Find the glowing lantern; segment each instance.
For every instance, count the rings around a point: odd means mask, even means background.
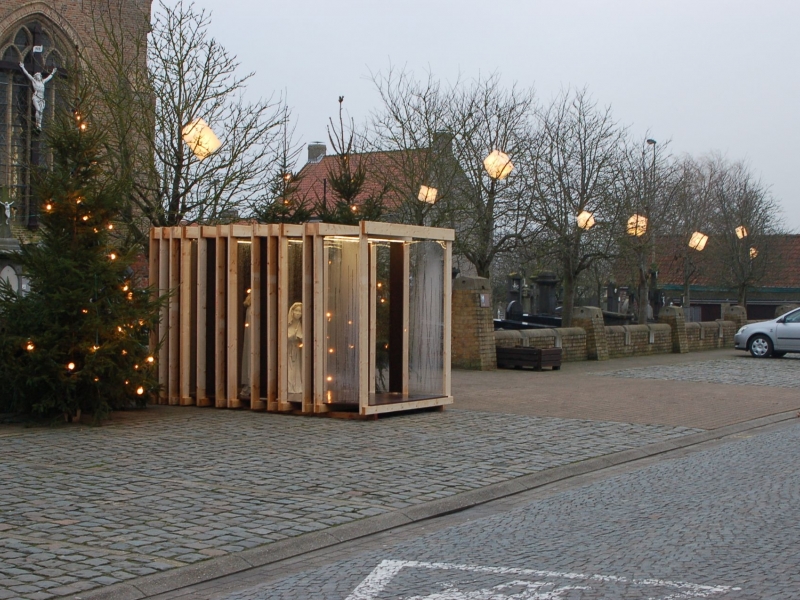
[[[419,200],[430,204],[434,204],[437,198],[438,190],[435,188],[422,185],[419,192],[418,197]]]
[[[698,251],[702,251],[705,247],[709,238],[708,236],[700,232],[694,232],[691,237],[689,243],[690,248],[692,248]]]
[[[154,363],[154,358],[153,356],[149,356],[146,358],[146,362],[151,364]]]
[[[756,258],[758,255],[758,251],[755,247],[751,247],[749,251],[750,257],[752,259]]]
[[[141,386],[139,386],[136,391],[137,395],[143,395],[144,393],[144,388]]]
[[[738,239],[742,239],[745,237],[747,237],[748,233],[747,229],[743,226],[738,226],[740,227],[736,227],[735,232],[736,234]]]
[[[35,348],[35,347],[32,341],[28,341],[25,347],[26,350],[29,351],[29,352],[34,350]]]
[[[113,252],[109,254],[110,261],[111,260],[116,260],[117,256],[116,253]]]
[[[647,230],[647,218],[638,214],[634,214],[627,222],[627,234],[639,237],[645,234]]]
[[[591,229],[595,224],[595,219],[592,212],[587,211],[582,211],[576,218],[577,223],[578,227],[582,229],[587,230]]]
[[[508,155],[498,150],[494,150],[486,157],[483,163],[487,172],[492,179],[501,180],[506,178],[512,171],[514,167]]]
[[[75,363],[73,362],[71,362],[66,365],[66,368],[71,371],[75,369]]]
[[[203,119],[199,118],[192,121],[182,129],[182,133],[183,139],[198,159],[203,160],[219,149],[221,143],[213,131]]]

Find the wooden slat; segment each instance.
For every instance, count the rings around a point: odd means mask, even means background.
[[[255,410],[262,410],[266,409],[266,403],[262,402],[260,385],[261,381],[261,326],[262,298],[263,294],[261,276],[261,250],[262,238],[254,234],[251,239],[251,270],[250,277],[251,299],[249,327],[250,331],[250,347],[243,350],[250,353],[250,384],[251,402],[250,409]],[[266,348],[262,351],[266,353]]]
[[[452,241],[445,242],[443,268],[443,314],[444,318],[443,335],[443,393],[447,396],[452,396],[451,383],[451,355],[452,333]]]
[[[365,235],[391,238],[392,237],[425,239],[445,241],[453,241],[455,234],[454,229],[448,229],[380,222],[361,221],[361,230]]]
[[[150,298],[155,301],[159,295],[158,287],[159,279],[159,247],[160,243],[155,234],[156,229],[151,227],[149,239],[148,258],[149,263],[148,276],[148,285],[152,287],[153,291]],[[151,356],[156,356],[156,351],[158,344],[158,327],[152,327],[149,338],[149,346]],[[157,402],[157,398],[150,398],[149,402]],[[156,365],[156,369],[160,368]]]
[[[179,401],[181,405],[193,405],[195,401],[191,394],[190,388],[192,377],[192,340],[193,334],[196,330],[192,321],[192,303],[194,276],[192,268],[192,240],[182,235],[180,242],[180,278],[179,333],[180,343]],[[182,233],[186,233],[185,228]]]
[[[403,327],[402,344],[402,393],[405,395],[409,393],[409,355],[410,351],[409,344],[410,297],[410,244],[403,242],[403,278],[404,284],[402,298],[403,305],[402,318]]]
[[[196,294],[197,300],[197,311],[195,327],[197,331],[196,338],[196,405],[201,406],[209,406],[211,403],[208,397],[207,388],[207,353],[208,349],[207,342],[208,294],[208,244],[213,242],[204,237],[200,237],[197,242]]]
[[[386,413],[425,408],[431,408],[453,404],[453,397],[441,397],[429,399],[403,402],[390,404],[372,406],[368,406],[363,410],[362,415],[381,414]]]
[[[227,345],[226,332],[227,306],[226,302],[227,278],[227,251],[228,241],[227,236],[222,235],[222,226],[218,226],[220,230],[216,239],[215,294],[215,406],[221,408],[227,407],[226,388],[227,362],[226,343]]]
[[[169,300],[161,306],[158,334],[160,344],[159,359],[159,383],[161,387],[159,399],[159,404],[168,404],[169,368]],[[169,272],[170,242],[169,238],[163,236],[163,230],[158,231],[162,236],[159,241],[159,294],[163,296],[169,293]]]
[[[288,401],[288,324],[287,318],[288,312],[288,287],[289,283],[288,266],[288,238],[282,235],[278,241],[278,293],[277,316],[278,329],[276,342],[278,358],[277,372],[278,386],[278,410],[286,411],[291,409],[291,405]]]
[[[239,276],[238,243],[237,238],[233,236],[234,226],[231,226],[231,233],[228,238],[228,251],[227,272],[228,276],[227,329],[227,408],[238,408],[242,406],[238,395],[240,384],[239,341],[240,306],[239,289]]]
[[[268,239],[267,266],[267,347],[263,351],[265,355],[262,359],[266,358],[267,378],[267,410],[272,411],[278,411],[278,350],[280,346],[279,340],[278,313],[279,296],[278,291],[278,253],[279,237],[272,234]]]
[[[326,223],[316,223],[316,230],[318,235],[325,236],[345,236],[354,238],[360,236],[360,227],[353,225],[345,225]]]
[[[180,260],[180,243],[181,229],[173,226],[170,230],[169,251],[169,286],[172,294],[169,305],[169,340],[168,399],[170,405],[178,405],[180,401],[179,376],[180,370]]]

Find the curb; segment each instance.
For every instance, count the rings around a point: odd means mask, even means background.
[[[239,572],[273,563],[405,525],[463,510],[508,496],[578,476],[723,438],[728,436],[797,418],[800,414],[795,411],[788,411],[637,448],[581,461],[531,474],[406,509],[363,519],[321,531],[309,533],[229,555],[116,584],[73,596],[73,600],[137,600],[187,587]]]

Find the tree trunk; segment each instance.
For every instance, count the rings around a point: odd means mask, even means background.
[[[575,286],[575,279],[573,273],[566,271],[563,279],[564,295],[561,316],[562,320],[561,327],[570,327],[572,323],[572,315],[574,306]]]
[[[738,295],[738,304],[746,309],[747,293],[747,285],[742,283],[739,287],[737,297]]]
[[[690,292],[691,286],[688,280],[685,280],[683,287],[683,305],[685,318],[687,322],[689,321],[690,309],[690,301],[691,303]]]

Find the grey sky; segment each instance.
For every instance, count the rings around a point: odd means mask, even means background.
[[[671,152],[698,155],[717,150],[732,160],[746,159],[782,204],[785,225],[800,232],[800,122],[798,118],[800,41],[800,3],[795,0],[526,0],[487,1],[401,0],[295,0],[284,2],[198,0],[197,5],[212,10],[211,33],[255,75],[249,86],[249,95],[264,96],[286,90],[300,141],[326,140],[326,120],[337,113],[337,97],[344,94],[347,110],[360,123],[379,102],[368,74],[397,64],[423,76],[428,69],[443,81],[500,71],[504,82],[534,86],[540,99],[547,101],[564,86],[587,86],[599,103],[611,106],[616,119],[644,138],[645,133],[659,141],[671,140]]]

